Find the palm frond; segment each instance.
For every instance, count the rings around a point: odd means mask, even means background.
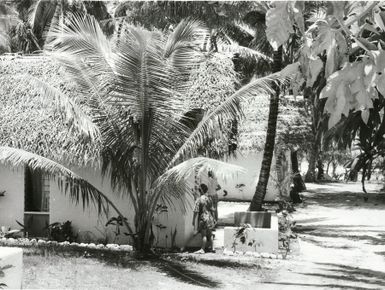
[[[38,17],[38,14],[39,16],[42,9],[43,8],[39,5],[41,4],[42,0],[37,0],[36,2],[35,0],[29,8],[28,11],[28,22],[32,28],[34,27]]]
[[[63,2],[59,0],[56,5],[55,11],[50,22],[49,26],[46,27],[48,28],[44,30],[43,34],[43,38],[44,38],[46,43],[45,47],[46,51],[51,49],[50,44],[52,37],[54,37],[53,32],[55,29],[63,27],[64,19],[64,17]]]
[[[2,50],[6,51],[10,51],[10,39],[8,34],[8,30],[9,30],[11,26],[16,25],[16,24],[21,22],[18,18],[18,14],[16,10],[12,8],[12,7],[2,3],[0,3],[0,51]]]
[[[0,31],[7,31],[11,26],[16,25],[16,24],[21,22],[19,18],[18,19],[18,14],[17,10],[13,8],[13,7],[6,4],[0,3]]]
[[[63,190],[65,194],[69,194],[71,200],[77,204],[81,201],[84,209],[92,204],[97,208],[99,214],[105,213],[107,216],[109,212],[109,205],[119,212],[113,203],[102,192],[72,171],[60,164],[56,162],[41,156],[19,149],[1,146],[0,149],[0,160],[2,163],[10,165],[14,167],[23,166],[27,166],[33,170],[40,170],[49,176],[57,179],[59,187]]]
[[[206,172],[211,171],[215,172],[216,176],[224,180],[229,179],[233,179],[239,175],[245,173],[245,169],[241,166],[235,165],[218,160],[205,157],[195,157],[187,160],[173,167],[160,176],[157,182],[155,187],[160,186],[165,180],[169,180],[170,178],[174,181],[178,182],[189,177],[194,173],[201,174],[202,172]]]
[[[188,87],[188,77],[195,65],[204,59],[201,51],[204,45],[205,40],[208,38],[209,34],[208,29],[204,26],[202,22],[196,20],[186,19],[181,21],[172,33],[168,37],[164,52],[164,57],[166,58],[173,68],[173,76],[174,88],[178,91],[183,93]]]
[[[68,96],[58,89],[51,85],[35,77],[29,75],[28,77],[21,76],[22,79],[28,79],[29,82],[40,91],[40,101],[44,104],[50,106],[54,106],[58,111],[62,113],[67,121],[73,128],[89,137],[94,141],[100,134],[98,127],[92,122],[91,118],[87,115],[85,110],[82,105],[78,104],[75,100]]]
[[[218,51],[222,53],[229,54],[229,56],[234,56],[232,55],[237,54],[242,58],[252,58],[256,61],[264,60],[272,64],[273,60],[270,56],[269,56],[255,49],[248,47],[247,47],[240,45],[229,38],[227,38],[228,40],[227,42],[223,41],[219,41],[218,44]]]
[[[43,45],[45,41],[46,35],[49,30],[51,26],[52,19],[55,13],[58,2],[57,0],[51,1],[38,0],[34,1],[28,10],[28,22],[32,28],[33,32],[37,37],[39,39],[40,45]]]
[[[1,30],[0,33],[0,51],[4,50],[5,51],[10,51],[10,40],[7,34],[2,32]]]
[[[55,52],[53,56],[58,56],[58,61],[62,63],[68,70],[82,70],[83,74],[74,79],[75,81],[79,78],[83,85],[92,81],[93,87],[101,91],[105,91],[109,86],[114,76],[113,59],[113,51],[107,38],[104,34],[98,23],[93,16],[87,15],[81,15],[69,14],[69,23],[62,25],[58,25],[53,28],[50,35],[53,39],[50,44]],[[85,75],[87,77],[86,81],[83,81]]]
[[[242,110],[238,103],[242,100],[246,100],[252,97],[256,97],[261,94],[270,94],[274,91],[272,85],[275,82],[285,82],[288,78],[277,73],[272,75],[254,80],[247,85],[243,87],[229,97],[220,105],[210,112],[207,113],[197,127],[176,153],[170,163],[170,167],[177,163],[178,160],[187,156],[192,156],[196,149],[202,146],[204,140],[206,140],[210,138],[214,132],[218,123],[222,125],[231,120],[238,120],[243,115]]]
[[[183,203],[183,199],[187,194],[192,193],[193,186],[191,177],[197,173],[212,171],[216,173],[216,175],[224,180],[233,179],[240,175],[245,173],[245,169],[243,167],[231,164],[221,161],[204,157],[195,157],[187,160],[179,164],[168,170],[163,174],[154,182],[153,189],[155,194],[153,196],[152,204],[156,204],[159,199],[166,203],[166,205],[176,208],[177,206],[183,211],[190,205]]]

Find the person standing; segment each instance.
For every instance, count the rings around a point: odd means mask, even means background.
[[[213,171],[209,170],[211,171],[208,171],[208,195],[212,200],[213,205],[214,209],[214,217],[216,222],[218,222],[218,204],[219,198],[218,200],[218,195],[217,191],[221,189],[221,187],[218,183],[217,179]]]
[[[208,194],[208,188],[206,184],[201,184],[199,190],[201,196],[196,200],[194,209],[193,218],[192,224],[194,228],[197,226],[197,232],[201,233],[202,241],[201,249],[195,253],[205,253],[206,247],[207,246],[209,250],[213,252],[213,236],[212,231],[215,227],[214,210],[212,202],[212,199],[208,197],[207,192]]]

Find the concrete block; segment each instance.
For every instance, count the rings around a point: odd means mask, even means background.
[[[5,289],[9,288],[12,289],[21,289],[22,285],[22,268],[23,270],[22,257],[23,253],[21,248],[12,247],[0,247],[0,267],[4,273],[4,277],[0,277],[0,284],[4,283],[6,285]]]
[[[242,237],[235,237],[240,227],[224,227],[224,248],[229,251],[239,251],[246,252],[248,251],[262,253],[267,253],[278,254],[278,219],[276,215],[271,215],[271,220],[269,228],[257,228],[251,227],[244,230]]]
[[[236,226],[240,226],[244,224],[249,224],[253,227],[258,228],[270,228],[271,218],[271,214],[272,213],[268,212],[244,211],[246,212],[235,212],[234,215],[234,225]]]

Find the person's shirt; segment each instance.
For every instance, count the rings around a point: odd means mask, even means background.
[[[210,198],[209,198],[205,195],[201,195],[196,201],[195,203],[194,212],[199,213],[197,214],[201,215],[205,213],[211,213],[213,209],[212,208],[212,203]]]

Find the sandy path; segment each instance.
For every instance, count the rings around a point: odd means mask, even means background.
[[[297,230],[299,237],[291,258],[283,262],[279,268],[272,271],[270,277],[264,280],[265,284],[259,289],[328,289],[332,288],[343,289],[385,289],[385,195],[375,193],[381,185],[369,184],[367,190],[371,192],[369,202],[364,203],[362,197],[359,184],[326,184],[322,185],[308,184],[309,192],[305,193],[306,201],[304,205],[298,208],[293,217],[297,222]]]

